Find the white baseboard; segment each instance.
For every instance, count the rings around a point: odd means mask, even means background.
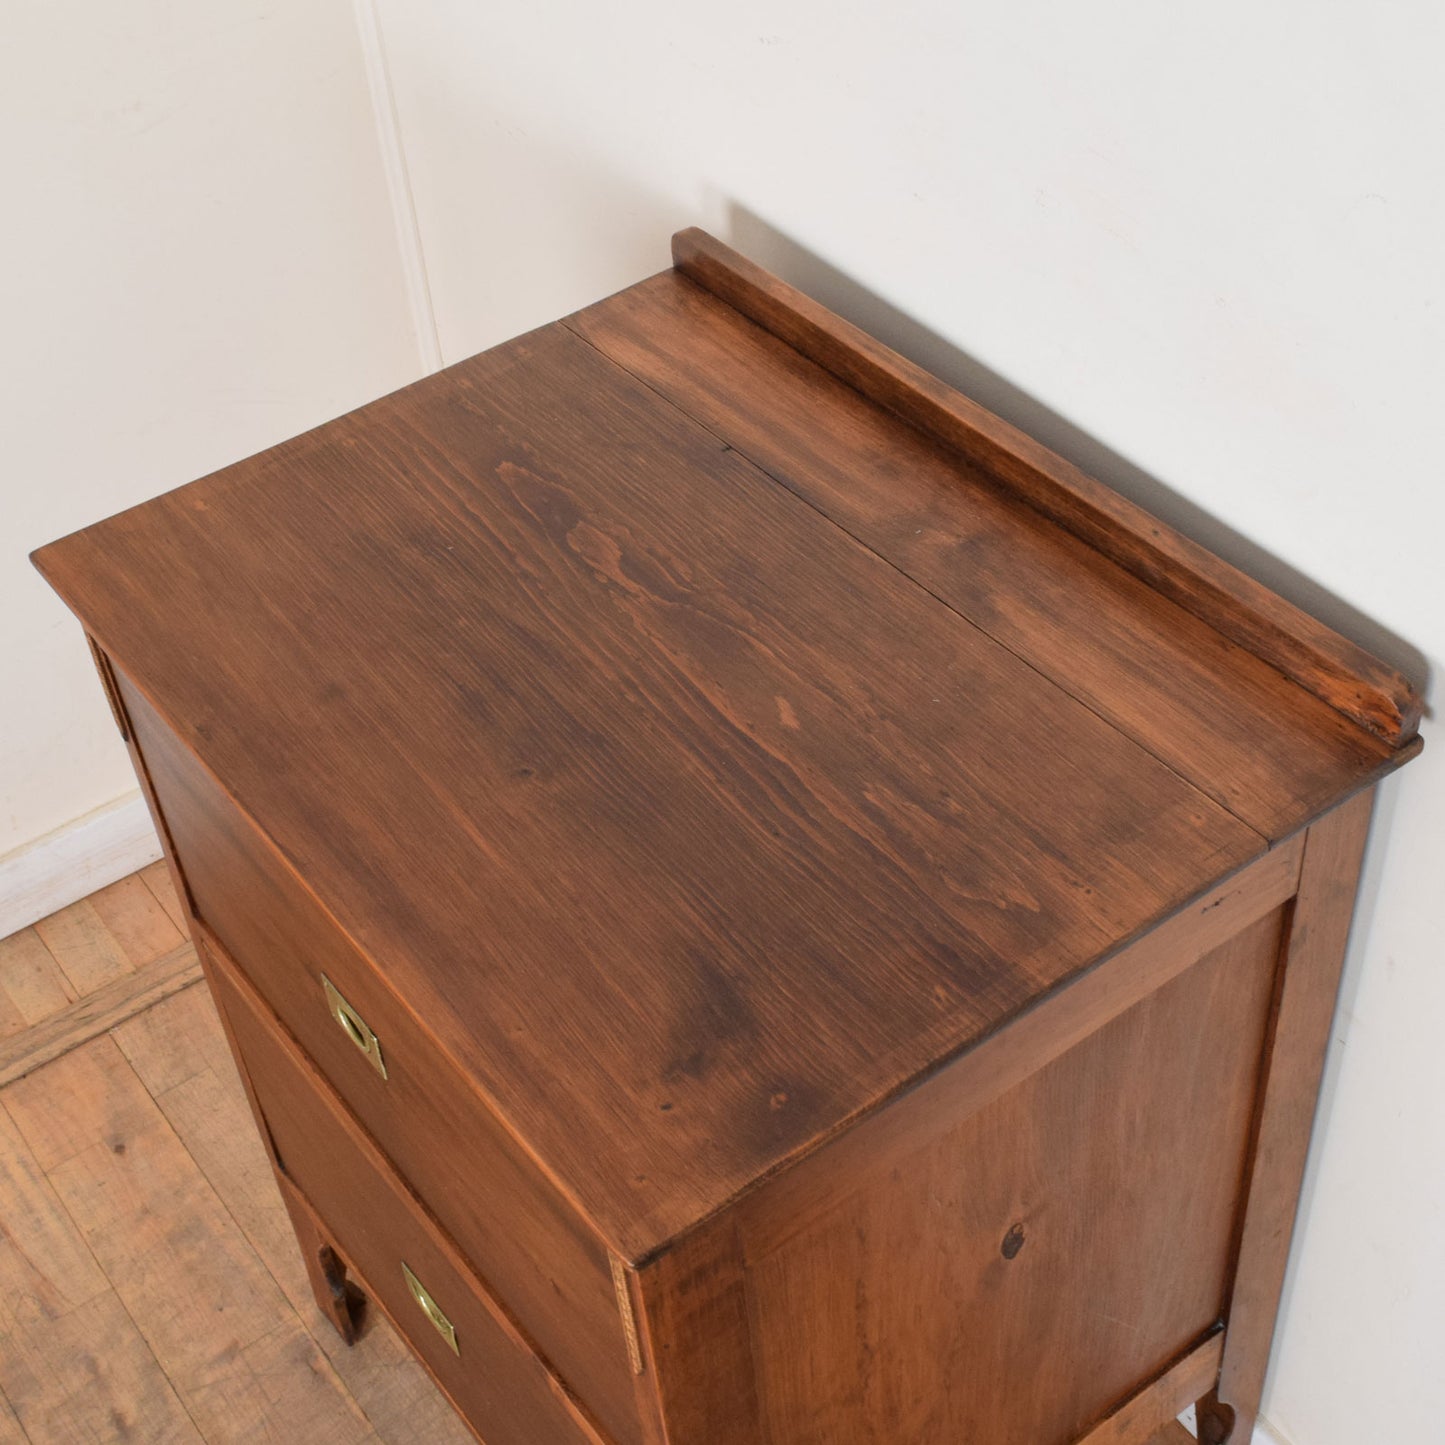
[[[142,795],[136,791],[0,858],[0,938],[9,936],[57,910],[161,857],[161,848]]]
[[[1282,1436],[1275,1433],[1265,1421],[1257,1419],[1250,1445],[1290,1445]],[[1195,1431],[1194,1411],[1192,1407],[1180,1418],[1192,1435]]]

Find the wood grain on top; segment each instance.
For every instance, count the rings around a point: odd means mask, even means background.
[[[1404,761],[1401,753],[1064,527],[1044,523],[1033,505],[934,436],[905,425],[850,386],[684,277],[670,271],[582,311],[566,323],[993,637],[1016,652],[1265,836],[1275,841],[1297,830],[1362,782]]]
[[[284,445],[41,550],[36,562],[125,673],[264,829],[310,888],[619,1253],[637,1260],[1267,847],[1236,798],[1126,735],[1123,718],[1070,692],[828,518],[699,422],[559,324],[484,354]],[[1384,763],[1322,729],[1324,754],[1343,757],[1308,805]],[[917,434],[893,421],[876,444],[916,449]],[[997,568],[980,533],[978,567]]]
[[[1406,677],[966,397],[701,230],[692,227],[673,236],[673,256],[678,270],[893,412],[951,444],[1030,505],[1266,661],[1349,718],[1396,746],[1414,736],[1422,715],[1423,699]]]

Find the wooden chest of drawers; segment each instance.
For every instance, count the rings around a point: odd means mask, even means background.
[[[1058,1445],[1142,1441],[1196,1399],[1206,1441],[1246,1440],[1259,1399],[1374,784],[1417,751],[1418,698],[1392,671],[708,237],[681,233],[672,270],[251,459],[42,549],[36,562],[83,622],[166,847],[323,1310],[349,1335],[364,1290],[397,1324],[487,1445]]]

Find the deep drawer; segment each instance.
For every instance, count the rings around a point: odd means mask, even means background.
[[[214,991],[233,1032],[282,1169],[321,1220],[337,1250],[371,1295],[386,1311],[487,1445],[597,1445],[604,1440],[477,1280],[419,1202],[344,1108],[343,1104],[228,961],[203,943]]]
[[[196,911],[360,1121],[576,1394],[585,1401],[619,1445],[639,1445],[641,1438],[628,1351],[607,1251],[428,1037],[415,1017],[344,935],[258,830],[122,675],[118,684]],[[328,981],[378,1039],[385,1078],[334,1011],[323,982]]]

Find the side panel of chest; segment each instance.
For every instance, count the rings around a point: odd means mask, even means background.
[[[804,1445],[843,1440],[910,1445],[949,1439],[1069,1445],[1137,1388],[1208,1337],[1223,1317],[1282,924],[1278,909],[914,1155],[877,1174],[747,1268],[747,1291],[765,1438]],[[798,1319],[810,1321],[809,1351],[787,1348]]]
[[[1282,1265],[1289,1229],[1250,1223],[1257,1203],[1278,1201],[1280,1161],[1302,1161],[1302,1135],[1283,1153],[1266,1145],[1283,1006],[1314,905],[1302,904],[1310,833],[1289,840],[1197,899],[722,1214],[640,1272],[643,1338],[672,1445],[836,1445],[926,1445],[959,1438],[989,1445],[1140,1445],[1221,1379],[1241,1311],[1240,1254],[1254,1243]],[[1320,868],[1347,894],[1354,874],[1317,850]]]

